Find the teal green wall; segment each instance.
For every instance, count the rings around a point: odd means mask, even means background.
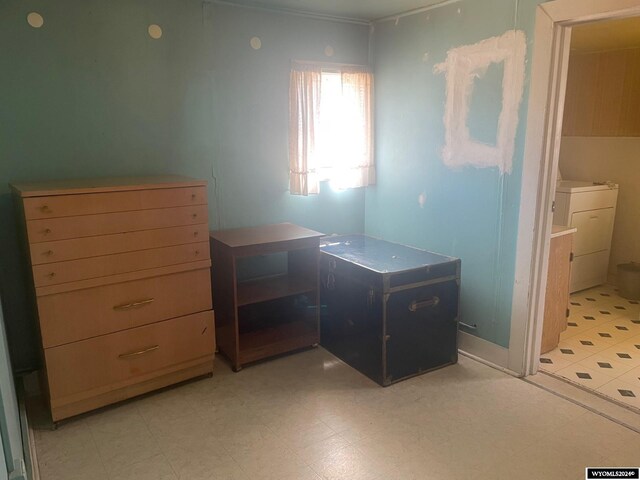
[[[270,221],[292,220],[327,233],[350,231],[364,232],[364,188],[335,193],[325,184],[319,197],[291,196],[288,192],[288,95],[290,59],[306,59],[368,64],[368,27],[328,22],[320,22],[295,16],[261,12],[257,10],[218,6],[213,21],[213,43],[222,46],[213,50],[212,55],[214,85],[212,139],[215,154],[214,173],[219,179],[221,218],[223,227],[261,224]],[[257,35],[262,41],[262,48],[256,52],[249,47],[249,39]],[[334,57],[326,58],[323,51],[328,44],[335,49]]]
[[[373,39],[374,67],[376,83],[376,154],[378,185],[367,189],[365,233],[462,258],[462,278],[461,321],[479,326],[467,332],[508,348],[509,340],[525,125],[529,78],[528,69],[517,134],[513,172],[502,176],[497,168],[480,169],[473,167],[452,170],[444,166],[441,156],[444,139],[445,76],[433,73],[433,65],[445,61],[448,49],[478,42],[515,28],[525,31],[528,43],[527,59],[530,59],[536,0],[465,0],[394,21],[376,23]],[[487,143],[495,136],[501,103],[501,66],[489,68],[485,77],[476,82],[476,92],[472,98],[468,124],[472,137]],[[427,196],[424,208],[419,207],[418,196],[423,193]]]
[[[536,0],[467,0],[374,26],[372,49],[376,78],[376,157],[379,183],[374,187],[335,193],[326,187],[318,197],[292,197],[287,192],[288,73],[291,59],[325,60],[324,47],[330,44],[336,52],[331,62],[368,63],[368,27],[185,0],[56,0],[3,0],[0,4],[0,178],[0,287],[4,292],[6,324],[15,367],[22,370],[38,364],[34,321],[25,292],[26,275],[19,258],[13,208],[6,183],[12,181],[75,177],[176,173],[209,179],[210,225],[219,229],[289,220],[328,233],[362,232],[463,258],[462,321],[479,324],[476,335],[503,346],[508,346],[527,96],[527,88],[521,105],[513,172],[502,177],[496,169],[464,168],[454,172],[444,166],[439,154],[444,142],[444,110],[445,76],[433,74],[433,65],[444,60],[448,49],[499,35],[512,28],[523,29],[531,46]],[[499,105],[500,67],[495,67],[477,82],[469,123],[472,136],[488,142],[495,133]],[[46,20],[43,28],[35,30],[26,24],[26,13],[38,10]],[[145,30],[150,23],[161,24],[164,34],[160,41],[151,40]],[[255,52],[248,44],[253,35],[262,38],[262,48]],[[424,192],[427,203],[420,209],[417,197]]]
[[[34,321],[25,292],[26,275],[19,258],[14,215],[7,182],[58,178],[178,173],[209,180],[210,222],[212,227],[230,227],[290,221],[328,233],[362,232],[364,228],[364,189],[336,193],[327,188],[317,197],[302,198],[288,195],[288,79],[290,59],[325,60],[324,47],[330,43],[336,52],[333,61],[356,63],[368,62],[368,27],[223,6],[192,0],[3,0],[0,4],[0,216],[0,287],[4,292],[6,321],[14,366],[19,370],[37,365],[37,345]],[[25,15],[34,10],[44,16],[44,28],[29,28]],[[163,37],[156,41],[147,36],[147,25],[157,23],[163,28]],[[248,43],[253,35],[262,38],[262,49],[254,52]],[[218,189],[214,192],[212,176],[216,176]]]

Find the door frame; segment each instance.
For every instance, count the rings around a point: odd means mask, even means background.
[[[640,15],[640,0],[556,0],[540,4],[536,11],[531,80],[528,108],[517,243],[508,368],[523,376],[535,374],[538,370],[541,343],[552,217],[552,204],[555,194],[568,66],[571,26]]]

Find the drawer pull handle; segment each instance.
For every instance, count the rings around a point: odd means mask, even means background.
[[[47,235],[53,232],[48,228],[47,228],[43,231],[44,235]]]
[[[50,278],[53,278],[57,275],[53,272],[50,273],[46,275]]]
[[[195,253],[196,256],[200,254],[200,251],[198,250],[196,250]]]
[[[118,305],[114,306],[113,309],[117,311],[122,311],[141,307],[150,304],[154,301],[154,298],[148,298],[150,299],[146,299],[126,304]]]
[[[198,231],[195,231],[193,235],[195,236],[193,237],[198,237],[199,233]]]
[[[191,196],[191,199],[194,200],[195,200],[197,196],[194,192]]]
[[[47,250],[49,251],[44,252],[44,255],[49,256],[51,256],[55,253],[51,250]]]
[[[429,307],[436,306],[440,303],[440,301],[439,297],[435,296],[431,299],[426,301],[418,302],[414,301],[410,304],[408,308],[411,312],[415,312],[420,309]]]
[[[52,212],[48,205],[44,205],[40,207],[41,212],[44,213],[50,213]]]
[[[155,345],[138,351],[128,353],[120,354],[119,357],[121,359],[129,358],[138,356],[146,354],[156,350],[159,349],[159,345]]]

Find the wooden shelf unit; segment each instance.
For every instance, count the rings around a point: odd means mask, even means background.
[[[216,313],[216,332],[218,349],[231,360],[233,371],[239,371],[245,364],[319,343],[319,240],[324,234],[288,223],[210,232],[212,264],[212,281],[216,294],[213,300]],[[238,261],[245,258],[282,253],[287,252],[287,272],[282,274],[243,281],[238,280]],[[301,296],[309,302],[308,309],[298,315],[295,308],[291,308]],[[245,314],[246,309],[251,309],[252,318],[265,317],[256,327]],[[273,320],[274,308],[283,310],[277,315],[277,321]]]
[[[260,329],[239,335],[240,351],[240,364],[246,364],[267,357],[291,351],[309,346],[319,342],[318,331],[310,322],[302,321],[294,321],[277,326]]]
[[[292,275],[282,274],[238,283],[238,306],[242,306],[305,293],[314,292],[318,285],[312,280],[296,277]]]

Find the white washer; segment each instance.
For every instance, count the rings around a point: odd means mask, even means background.
[[[555,209],[553,219],[554,224],[577,228],[573,246],[574,258],[571,275],[570,289],[571,293],[581,290],[606,283],[608,270],[612,236],[618,195],[618,184],[602,184],[590,182],[562,180],[557,183],[555,202]]]

